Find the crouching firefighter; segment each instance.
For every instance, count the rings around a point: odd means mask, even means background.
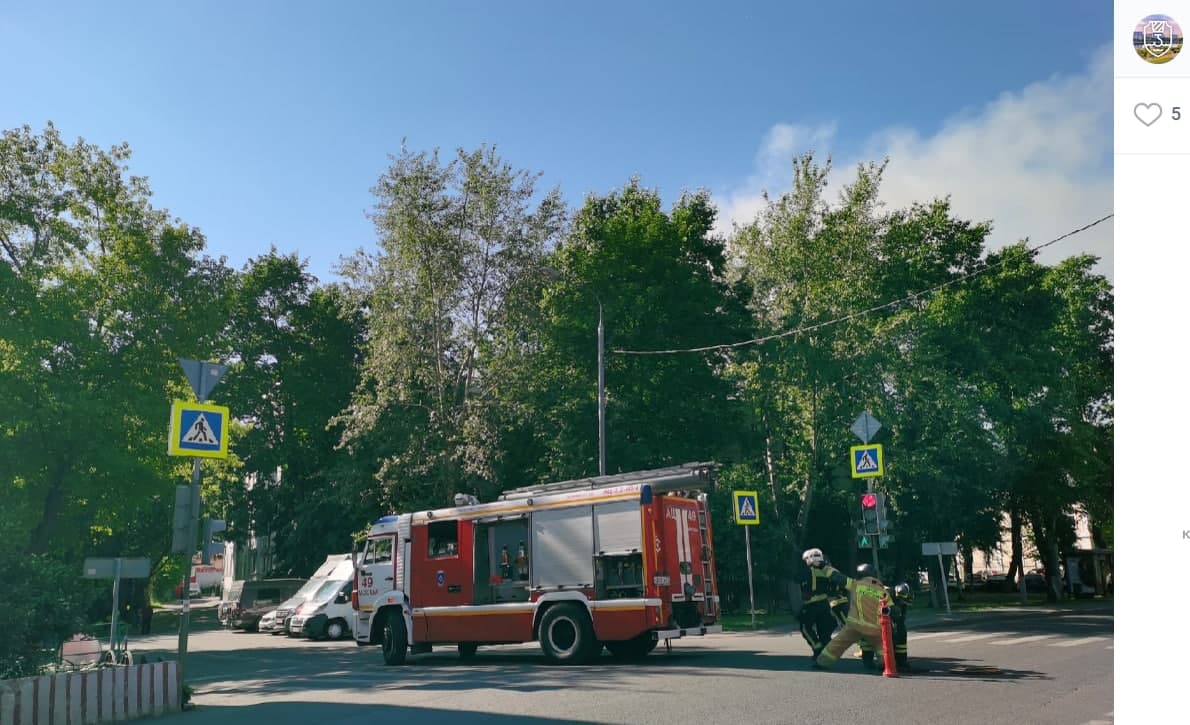
[[[842,630],[835,635],[815,659],[815,667],[821,669],[832,667],[850,647],[862,639],[866,639],[871,642],[880,641],[880,611],[886,592],[884,586],[876,579],[870,576],[858,579],[846,579],[845,587],[849,598],[846,623]]]
[[[883,587],[889,603],[895,661],[899,672],[910,672],[907,654],[907,636],[906,619],[911,597],[908,584],[902,583],[893,588]],[[882,656],[878,660],[877,655],[882,653],[881,641],[879,637],[874,641],[862,637],[859,642],[863,664],[870,669],[882,668]],[[868,577],[875,578],[873,568],[867,564],[861,564],[857,570],[857,576],[862,579]]]
[[[833,595],[844,590],[849,579],[827,563],[821,549],[813,548],[803,552],[803,560],[808,569],[799,580],[801,592],[802,606],[798,616],[802,635],[811,648],[813,658],[817,658],[830,641],[837,623],[831,609],[831,600]]]

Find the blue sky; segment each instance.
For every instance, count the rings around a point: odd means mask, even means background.
[[[995,222],[1000,244],[1028,234],[1035,244],[1111,211],[1111,75],[1112,5],[1106,2],[854,3],[843,14],[813,2],[570,3],[566,2],[253,2],[6,3],[0,10],[0,62],[8,70],[0,104],[0,127],[56,125],[65,135],[105,146],[126,141],[133,147],[132,173],[148,177],[157,204],[206,233],[210,252],[237,266],[275,245],[309,259],[312,273],[327,281],[339,255],[374,244],[369,190],[405,137],[413,150],[494,144],[514,167],[543,172],[542,186],[560,185],[570,202],[620,187],[635,173],[670,202],[685,188],[708,187],[719,203],[725,226],[754,212],[760,189],[782,190],[791,154],[807,150],[834,154],[842,178],[854,163],[893,154],[886,195],[892,205],[952,192],[958,213]],[[1086,247],[1111,260],[1110,224],[1088,238],[1057,246],[1059,257]]]

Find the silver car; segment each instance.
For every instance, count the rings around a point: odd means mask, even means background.
[[[277,631],[283,626],[278,620],[278,610],[271,610],[263,615],[260,620],[258,626],[258,631],[272,633]]]

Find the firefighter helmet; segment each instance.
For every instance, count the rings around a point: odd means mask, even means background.
[[[858,579],[859,578],[875,577],[876,573],[874,568],[870,564],[864,563],[858,566],[856,571]]]
[[[909,599],[911,595],[911,591],[909,585],[903,582],[898,584],[897,584],[894,591],[896,596],[902,599]]]
[[[804,551],[802,556],[803,560],[808,566],[820,568],[825,564],[825,558],[821,549],[816,548],[812,548]]]

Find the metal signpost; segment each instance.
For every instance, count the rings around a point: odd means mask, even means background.
[[[884,459],[881,445],[869,446],[870,440],[881,429],[881,423],[865,410],[853,423],[850,430],[863,441],[863,446],[851,447],[851,456],[852,478],[867,478],[867,493],[874,493],[873,477],[883,476]],[[879,576],[880,570],[878,556],[878,535],[871,538],[871,547],[873,566]]]
[[[755,628],[756,624],[753,583],[752,562],[750,543],[750,526],[759,524],[758,496],[756,491],[733,491],[733,510],[736,523],[744,526],[746,546],[746,557],[748,572],[749,594],[752,627]]]
[[[945,565],[943,559],[943,555],[957,555],[958,551],[956,542],[934,542],[922,544],[922,552],[923,556],[937,555],[940,569],[942,588],[946,608],[948,614],[951,612],[947,588],[947,577]]]
[[[201,469],[200,458],[227,458],[229,412],[227,408],[204,404],[227,370],[227,366],[181,358],[180,363],[198,400],[198,404],[176,401],[171,411],[170,432],[168,447],[168,454],[194,457],[188,509],[184,540],[181,544],[175,539],[174,549],[183,548],[186,560],[182,591],[183,605],[179,623],[178,666],[180,679],[184,672],[184,661],[187,649],[190,608],[190,583],[200,509]]]
[[[150,572],[150,560],[146,558],[85,558],[83,578],[93,579],[113,578],[112,607],[112,618],[109,642],[109,656],[112,663],[117,662],[116,646],[118,635],[117,629],[119,610],[120,579],[148,579]]]

